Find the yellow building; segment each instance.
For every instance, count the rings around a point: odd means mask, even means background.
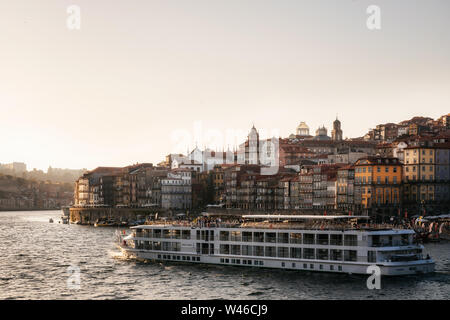
[[[394,213],[397,209],[393,210],[395,208],[400,206],[401,200],[400,191],[401,193],[402,173],[402,165],[397,158],[377,157],[366,157],[356,161],[355,166],[355,186],[360,187],[361,200],[361,204],[363,208],[383,207],[388,208],[390,213]]]
[[[422,146],[411,146],[404,149],[404,170],[403,174],[404,180],[404,195],[405,201],[417,202],[418,201],[433,201],[435,198],[435,148]]]

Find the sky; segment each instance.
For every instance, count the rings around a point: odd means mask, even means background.
[[[359,137],[380,123],[397,122],[417,116],[438,117],[450,111],[450,2],[446,0],[415,1],[411,0],[328,0],[225,0],[135,0],[119,1],[91,0],[17,0],[0,2],[0,163],[25,162],[29,168],[45,169],[49,167],[93,169],[98,166],[123,166],[139,162],[159,163],[168,153],[185,151],[197,145],[218,148],[240,143],[253,125],[268,137],[277,134],[286,138],[302,120],[308,124],[312,133],[321,125],[326,125],[329,135],[336,116],[341,120],[344,137]],[[370,30],[366,23],[370,15],[366,11],[370,4],[380,7],[380,30]],[[70,30],[67,25],[69,5],[80,7],[80,29]]]

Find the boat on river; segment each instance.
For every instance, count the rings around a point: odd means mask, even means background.
[[[435,262],[428,256],[424,259],[423,252],[424,247],[414,240],[414,229],[396,229],[357,223],[354,221],[370,218],[358,216],[248,215],[237,220],[225,221],[219,219],[201,218],[196,221],[157,221],[147,224],[131,227],[131,234],[126,236],[121,233],[117,233],[119,247],[127,256],[158,261],[170,261],[283,269],[356,274],[367,274],[369,266],[378,266],[382,275],[392,276],[428,273],[434,271]]]

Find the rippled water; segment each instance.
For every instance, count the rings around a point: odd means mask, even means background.
[[[96,228],[85,226],[59,224],[60,211],[36,211],[32,212],[0,212],[0,299],[450,299],[450,243],[426,244],[426,250],[436,261],[436,273],[423,276],[410,276],[398,278],[382,278],[382,290],[369,290],[366,286],[366,277],[358,275],[334,274],[249,268],[228,266],[194,265],[170,262],[166,263],[141,262],[122,258],[120,253],[114,246],[114,228]],[[81,273],[81,285],[79,289],[68,288],[68,266],[79,266]],[[55,222],[49,224],[49,218],[53,218]]]

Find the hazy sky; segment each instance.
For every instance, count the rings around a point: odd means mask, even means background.
[[[292,0],[163,0],[159,1],[43,0],[15,0],[0,2],[0,163],[19,161],[27,163],[29,169],[53,167],[93,169],[97,166],[122,166],[137,162],[160,162],[170,151],[186,152],[187,142],[172,139],[175,133],[183,130],[192,134],[201,123],[203,138],[215,129],[224,135],[231,130],[248,131],[254,122],[257,129],[278,130],[281,136],[288,136],[304,120],[313,132],[323,123],[330,130],[337,113],[346,137],[361,136],[377,124],[404,120],[416,115],[436,117],[450,112],[450,1],[376,0],[367,1],[351,0],[310,1]],[[373,4],[381,7],[381,30],[369,30],[366,25],[368,6]],[[73,3],[81,8],[81,30],[67,29],[67,7]],[[191,148],[198,139],[189,137]]]

